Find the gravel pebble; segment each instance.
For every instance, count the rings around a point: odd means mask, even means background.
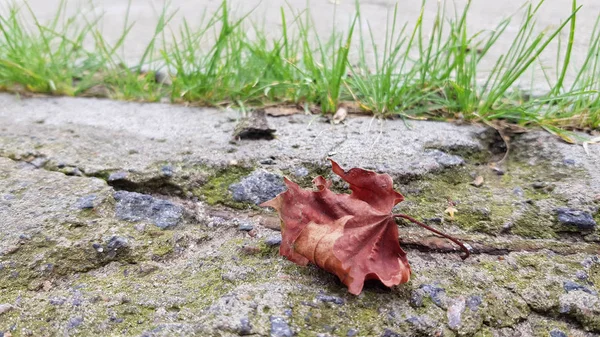
[[[11,304],[5,303],[1,304],[0,305],[0,315],[1,315],[10,311],[14,309],[14,308]]]
[[[270,335],[272,337],[291,337],[294,335],[293,334],[288,324],[284,318],[276,316],[271,316],[270,319],[271,324]]]
[[[412,293],[410,302],[414,306],[419,307],[423,305],[423,300],[425,296],[430,297],[433,302],[439,307],[443,307],[444,304],[441,298],[445,297],[445,290],[442,288],[435,285],[429,284],[423,284],[416,290]]]
[[[564,290],[568,292],[573,291],[582,291],[588,293],[588,294],[597,295],[597,292],[590,289],[584,286],[571,281],[564,281],[563,286]]]
[[[248,318],[246,317],[240,319],[240,328],[238,332],[239,335],[248,335],[252,334],[252,326],[250,323]]]
[[[254,227],[252,223],[251,222],[243,221],[242,223],[242,221],[239,223],[238,230],[243,231],[250,231],[254,229]]]
[[[569,226],[574,226],[581,230],[593,230],[597,225],[591,214],[580,210],[571,209],[567,208],[557,208],[556,211],[558,216],[558,220],[562,225]]]
[[[439,164],[443,167],[452,167],[456,166],[463,165],[465,162],[463,158],[459,156],[448,154],[439,150],[432,150],[428,152],[427,153],[427,154],[433,157],[436,161]]]
[[[67,329],[73,329],[79,327],[83,322],[83,317],[71,317],[69,320],[67,327]]]
[[[175,226],[179,223],[183,216],[183,207],[170,201],[155,198],[149,195],[134,192],[120,191],[114,192],[114,197],[117,201],[115,209],[116,216],[120,219],[130,221],[149,221],[153,223],[158,227],[162,229],[170,228]]]
[[[172,177],[174,173],[174,170],[172,166],[170,165],[166,165],[162,167],[161,168],[161,175],[165,177]]]
[[[295,168],[292,173],[294,176],[299,177],[304,177],[308,175],[310,173],[308,169],[302,166]]]
[[[588,274],[584,271],[582,270],[578,270],[575,275],[576,275],[576,277],[580,280],[584,280],[588,278]]]
[[[389,329],[385,329],[381,337],[400,337],[402,336],[398,334]]]
[[[357,336],[359,331],[356,329],[353,328],[349,329],[346,335],[348,337],[352,337]]]
[[[562,331],[557,329],[554,329],[550,331],[550,337],[568,337],[568,335]]]
[[[461,297],[451,301],[450,305],[449,305],[447,310],[448,326],[452,329],[458,329],[462,323],[461,316],[465,309],[466,303],[464,298]]]
[[[477,311],[479,307],[482,303],[482,297],[478,295],[471,295],[473,296],[469,296],[466,301],[466,305],[468,306],[471,311]]]
[[[266,244],[269,246],[277,246],[281,244],[282,240],[281,234],[278,234],[270,236],[265,240],[265,244]]]
[[[229,186],[229,190],[232,192],[232,196],[235,201],[242,202],[251,202],[257,205],[274,198],[276,196],[285,190],[283,179],[280,175],[262,170],[258,170],[253,172],[238,183],[233,184]]]
[[[76,207],[79,209],[92,209],[96,206],[94,206],[94,201],[95,201],[97,197],[94,193],[89,195],[85,196],[78,199],[76,203]]]
[[[326,295],[322,294],[318,294],[316,297],[316,299],[322,302],[329,303],[334,303],[340,305],[346,304],[345,303],[344,299],[340,298],[341,297]]]
[[[109,240],[106,246],[107,250],[107,252],[106,252],[109,256],[109,258],[114,258],[118,254],[129,247],[129,244],[128,239],[120,236],[114,236],[109,239]]]
[[[109,182],[111,182],[119,180],[123,180],[127,178],[127,172],[123,171],[117,171],[119,172],[114,172],[110,174],[107,180]]]

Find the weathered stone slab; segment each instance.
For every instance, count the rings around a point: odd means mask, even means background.
[[[277,139],[231,142],[235,113],[155,104],[136,104],[97,100],[54,98],[19,101],[11,96],[0,96],[0,306],[0,332],[21,335],[123,335],[127,336],[222,335],[406,336],[410,335],[483,336],[593,336],[598,334],[600,268],[598,232],[591,221],[598,221],[600,170],[597,156],[587,156],[582,148],[561,143],[551,136],[537,131],[514,138],[507,161],[491,169],[489,163],[502,157],[493,132],[478,126],[458,126],[444,123],[412,122],[409,130],[402,121],[381,121],[354,116],[335,126],[302,115],[268,120],[277,131]],[[390,289],[369,282],[360,296],[349,295],[335,277],[313,266],[301,267],[277,256],[281,236],[276,230],[278,218],[254,206],[267,193],[276,194],[277,178],[285,175],[307,187],[318,173],[334,180],[334,190],[347,193],[346,186],[330,174],[325,158],[331,156],[346,168],[362,166],[392,175],[406,200],[396,208],[463,239],[473,247],[474,256],[461,262],[454,245],[419,228],[400,226],[401,243],[407,252],[413,273],[410,282]],[[235,186],[251,192],[249,198],[234,198]],[[557,209],[573,210],[571,218],[561,222]],[[267,180],[252,180],[253,172],[266,172]],[[451,201],[456,209],[454,216],[444,212]],[[580,218],[586,221],[583,229],[572,221]],[[479,175],[483,180],[477,187],[470,184]]]

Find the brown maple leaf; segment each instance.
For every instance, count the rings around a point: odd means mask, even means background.
[[[460,242],[425,225],[406,215],[391,213],[392,208],[405,198],[394,190],[392,179],[389,175],[356,168],[345,171],[331,158],[332,170],[350,185],[351,194],[337,194],[330,190],[331,182],[318,175],[313,181],[316,190],[301,189],[300,186],[284,177],[288,190],[260,205],[276,208],[281,220],[282,240],[279,253],[297,264],[304,265],[310,262],[338,276],[341,281],[347,285],[350,293],[358,295],[362,290],[365,280],[377,279],[389,287],[407,282],[410,277],[410,267],[405,253],[399,245],[398,232],[395,218],[400,217],[416,223],[456,242],[466,251],[465,259],[469,252]]]

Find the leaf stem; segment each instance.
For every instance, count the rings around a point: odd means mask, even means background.
[[[457,239],[451,236],[441,232],[415,219],[410,216],[403,214],[392,214],[393,217],[397,217],[405,219],[439,235],[444,237],[458,245],[466,253],[460,257],[464,260],[470,256],[470,249],[468,248],[461,242]]]

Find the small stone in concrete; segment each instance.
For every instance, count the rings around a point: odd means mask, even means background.
[[[274,138],[274,133],[276,130],[270,127],[266,118],[264,109],[259,109],[250,112],[248,116],[240,120],[235,127],[233,135],[233,139],[249,139],[254,140],[263,139],[270,140]]]
[[[461,316],[465,309],[466,303],[465,299],[462,297],[451,301],[447,311],[448,325],[451,329],[458,329],[462,323]]]
[[[473,296],[469,296],[466,301],[466,305],[468,306],[471,311],[477,311],[479,307],[482,303],[482,297],[478,295],[471,295]]]
[[[309,174],[309,170],[306,168],[302,166],[295,168],[292,173],[294,176],[299,177],[304,177],[308,175]]]
[[[594,264],[600,263],[600,258],[597,257],[599,256],[591,256],[583,259],[581,263],[582,266],[587,269],[591,268]]]
[[[439,164],[443,167],[452,167],[456,166],[463,165],[465,162],[463,158],[455,155],[448,154],[439,150],[432,150],[428,152],[427,153],[427,154],[433,157],[436,161]]]
[[[71,167],[66,169],[65,168],[64,172],[66,175],[73,176],[83,176],[83,174],[79,168],[75,167]]]
[[[277,234],[269,237],[265,240],[265,244],[266,244],[269,246],[277,246],[281,244],[282,239],[281,234]]]
[[[240,202],[252,202],[257,205],[273,198],[285,190],[285,186],[283,182],[283,178],[279,175],[262,170],[257,170],[252,173],[243,179],[238,183],[233,184],[229,186],[229,190],[232,192],[234,200]]]
[[[252,334],[252,326],[250,323],[248,318],[246,317],[240,319],[240,328],[238,332],[239,335],[248,335]]]
[[[563,283],[563,287],[567,292],[574,291],[582,291],[593,295],[597,295],[597,292],[590,289],[584,286],[571,281],[566,281]]]
[[[346,337],[352,337],[357,336],[359,331],[357,329],[351,328],[347,331]]]
[[[49,160],[44,157],[37,157],[31,161],[30,164],[36,167],[36,168],[40,168],[44,166],[48,161]]]
[[[105,249],[101,245],[97,243],[93,243],[92,246],[98,253],[102,253],[104,250]]]
[[[79,327],[83,322],[83,317],[71,317],[69,320],[67,327],[67,329],[73,329]]]
[[[513,194],[520,197],[524,197],[525,193],[523,189],[520,187],[518,186],[513,189]]]
[[[558,311],[562,314],[567,314],[575,319],[579,322],[589,326],[600,327],[600,301],[597,295],[593,295],[582,291],[573,291],[562,295],[559,298],[559,304]]]
[[[127,172],[123,171],[119,171],[117,172],[111,173],[108,178],[108,182],[116,181],[119,180],[123,180],[127,178]]]
[[[96,206],[94,206],[94,201],[95,201],[97,197],[95,194],[92,194],[82,197],[77,200],[76,207],[79,209],[92,209]]]
[[[562,225],[569,226],[574,226],[581,230],[593,230],[597,225],[591,214],[580,210],[571,209],[567,208],[557,208],[556,211],[558,216],[558,220]]]
[[[575,275],[579,280],[586,280],[588,278],[588,274],[584,271],[582,270],[578,270]]]
[[[445,290],[435,285],[429,284],[423,284],[417,290],[413,291],[410,301],[412,305],[419,307],[423,305],[423,300],[425,296],[430,297],[433,302],[440,307],[443,306],[442,297],[445,296]]]
[[[109,240],[107,244],[107,249],[109,254],[114,253],[116,254],[119,251],[128,248],[129,246],[128,240],[126,238],[119,236],[114,236],[109,239]]]
[[[402,336],[398,334],[389,329],[385,329],[381,337],[400,337]]]
[[[554,329],[550,331],[550,337],[568,337],[568,335],[562,331],[557,329]]]
[[[322,294],[318,294],[316,297],[317,300],[327,303],[334,303],[340,305],[346,304],[345,303],[344,299],[340,298],[340,297]]]
[[[267,158],[260,160],[259,163],[265,165],[271,165],[275,164],[275,160],[272,158]]]
[[[53,305],[58,306],[63,305],[66,301],[66,299],[62,297],[56,297],[54,298],[50,298],[49,303]]]
[[[118,201],[115,208],[116,216],[120,219],[130,221],[150,221],[160,228],[165,229],[176,226],[180,221],[183,215],[183,210],[182,206],[177,205],[170,201],[155,198],[151,196],[134,192],[120,191],[114,192],[114,198]]]
[[[161,168],[161,175],[165,177],[172,177],[174,173],[174,170],[172,166],[170,165],[166,165]]]
[[[244,221],[239,223],[238,230],[243,231],[250,231],[254,229],[254,227],[252,223],[247,221]]]
[[[1,304],[0,305],[0,315],[1,315],[10,311],[14,309],[14,308],[11,304],[5,303]]]
[[[272,337],[291,337],[294,335],[293,334],[288,324],[285,320],[284,318],[276,316],[271,316],[270,319],[271,324],[270,335]]]

